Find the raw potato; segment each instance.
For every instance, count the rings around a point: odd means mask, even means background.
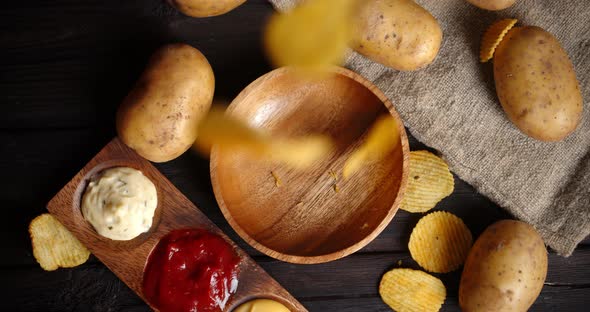
[[[224,14],[232,10],[245,2],[247,0],[167,0],[170,4],[184,14],[189,16],[196,17],[208,17],[220,15]]]
[[[508,312],[527,311],[541,292],[547,271],[547,252],[543,241],[534,228],[523,222],[511,220],[503,220],[493,224],[486,229],[474,244],[467,258],[461,278],[459,290],[459,301],[461,309],[466,312],[483,311],[503,311]]]
[[[517,27],[510,30],[498,46],[494,55],[494,75],[497,93],[501,104],[509,119],[524,133],[536,139],[544,141],[559,141],[575,130],[581,117],[582,109],[582,98],[572,63],[556,38],[546,31],[538,27]]]
[[[482,9],[493,11],[506,9],[514,4],[516,0],[466,0],[470,3]]]
[[[412,0],[368,0],[363,2],[355,24],[353,49],[377,62],[398,70],[410,71],[421,68],[433,62],[439,50],[442,39],[442,31],[436,19],[426,10]]]
[[[196,49],[186,44],[173,44],[164,46],[155,52],[145,70],[134,88],[125,99],[119,108],[117,115],[117,129],[120,139],[144,158],[154,162],[164,162],[174,159],[190,148],[196,138],[198,123],[210,109],[214,91],[214,77],[212,69],[204,55]]]

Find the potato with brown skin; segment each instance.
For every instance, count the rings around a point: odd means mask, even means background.
[[[533,227],[523,222],[512,220],[503,220],[493,224],[486,229],[477,240],[470,251],[464,266],[459,289],[459,303],[462,311],[469,312],[493,311],[512,312],[527,311],[541,292],[547,273],[547,252],[543,240]]]
[[[502,10],[507,8],[511,6],[515,3],[516,0],[466,0],[470,3],[482,9],[493,11]]]
[[[362,2],[354,27],[354,36],[353,49],[373,60],[382,64],[398,70],[410,71],[419,69],[433,62],[440,48],[442,37],[442,31],[436,19],[425,9],[411,0],[368,0]]]
[[[119,138],[127,145],[143,157],[154,162],[164,162],[174,159],[190,148],[196,139],[198,123],[210,109],[215,86],[213,70],[204,55],[198,50],[186,44],[171,44],[158,49],[152,56],[145,70],[133,89],[124,100],[118,109],[116,122]]]
[[[539,27],[528,26],[514,28],[509,31],[499,44],[494,55],[494,75],[497,93],[501,104],[509,119],[524,133],[536,139],[544,141],[560,141],[575,130],[581,118],[582,112],[582,97],[573,66],[566,52],[554,36]]]
[[[226,13],[232,10],[245,2],[247,0],[168,0],[169,4],[177,9],[184,14],[189,16],[196,17],[208,17],[221,15]]]

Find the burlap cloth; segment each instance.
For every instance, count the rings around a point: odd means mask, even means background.
[[[537,25],[556,36],[570,56],[575,68],[584,100],[590,100],[590,1],[582,0],[517,0],[513,7],[499,12],[490,12],[479,9],[462,0],[416,0],[438,19],[444,34],[441,49],[434,63],[424,69],[413,72],[398,72],[373,62],[352,52],[344,65],[372,81],[390,98],[413,136],[430,147],[437,149],[448,162],[453,172],[518,218],[533,225],[542,235],[546,243],[561,255],[569,256],[580,241],[590,234],[590,107],[585,102],[583,117],[576,131],[560,143],[544,143],[525,136],[508,120],[500,106],[495,92],[492,63],[480,64],[478,58],[480,39],[487,27],[497,19],[510,17],[519,19],[520,25]],[[287,10],[300,0],[270,0],[278,11]]]

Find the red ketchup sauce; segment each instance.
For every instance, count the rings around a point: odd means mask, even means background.
[[[213,311],[222,311],[229,299],[237,289],[238,281],[238,266],[240,259],[232,246],[219,236],[204,230],[194,229],[185,229],[183,230],[175,230],[163,237],[151,253],[148,259],[144,273],[143,284],[144,295],[151,304],[163,312],[173,311],[177,312],[188,311],[192,312]]]

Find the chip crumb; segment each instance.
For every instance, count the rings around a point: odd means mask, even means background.
[[[276,187],[280,187],[282,184],[282,182],[279,176],[273,171],[271,171],[271,174],[275,180],[275,183]]]
[[[329,173],[334,180],[337,181],[338,179],[338,177],[336,173],[332,170],[330,170]]]
[[[401,266],[403,262],[402,261],[401,259],[397,261],[397,265],[400,266]]]
[[[361,228],[361,230],[365,229],[369,227],[369,224],[368,223],[364,223]]]
[[[340,189],[338,185],[339,184],[334,184],[333,186],[333,190],[337,193],[339,193]]]

